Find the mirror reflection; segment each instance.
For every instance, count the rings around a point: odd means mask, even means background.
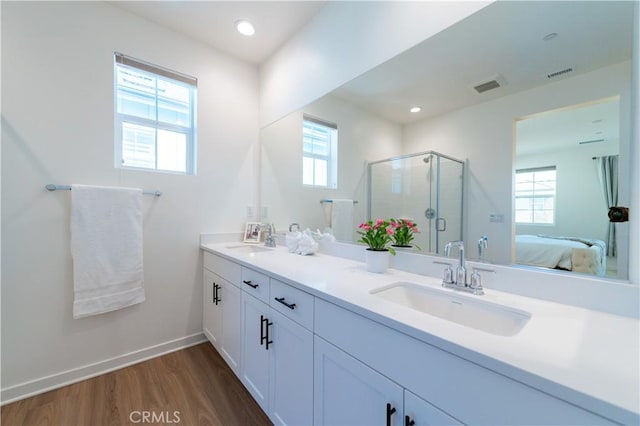
[[[585,166],[595,173],[597,158],[616,154],[599,143],[577,144],[597,137],[572,136],[570,140],[581,148],[580,161],[587,157],[589,165],[578,164],[576,155],[567,154],[566,163],[556,165],[554,224],[521,224],[524,215],[544,216],[544,209],[526,213],[515,196],[517,170],[553,167],[553,163],[533,165],[534,151],[521,144],[522,126],[532,125],[542,112],[575,109],[570,106],[603,106],[602,100],[612,100],[618,115],[606,118],[607,125],[617,129],[617,136],[609,129],[611,142],[617,137],[618,173],[618,205],[628,203],[630,187],[628,170],[631,70],[632,2],[497,2],[296,112],[261,130],[262,160],[261,193],[262,205],[268,207],[268,219],[284,230],[293,222],[312,229],[339,228],[341,241],[357,241],[356,225],[368,218],[369,200],[372,204],[371,216],[410,217],[419,222],[422,253],[435,253],[448,241],[427,242],[429,231],[436,226],[437,215],[429,222],[430,193],[425,189],[417,205],[411,205],[412,194],[400,202],[381,202],[373,179],[369,195],[367,165],[391,158],[435,152],[463,162],[461,225],[462,238],[471,245],[485,235],[489,241],[484,258],[491,263],[512,264],[516,259],[515,235],[550,235],[603,241],[607,252],[614,246],[617,254],[582,268],[547,266],[561,273],[572,271],[626,279],[628,231],[624,224],[615,226],[616,244],[607,243],[606,201],[597,180],[582,192],[568,190],[563,174],[574,166],[578,171],[572,176],[583,176]],[[403,184],[427,186],[426,163],[417,155],[422,164],[394,174],[392,165],[385,191],[391,192],[404,172]],[[305,130],[305,119],[336,129],[337,135],[333,142],[318,131]],[[599,211],[591,218],[560,206],[576,207],[578,195]],[[548,126],[534,145],[552,144],[550,135],[560,136],[559,129]],[[589,222],[592,229],[559,228],[560,221],[574,225],[581,220]],[[420,175],[421,183],[411,181],[411,174]],[[421,106],[421,112],[408,112],[414,106]]]
[[[542,113],[516,123],[515,189],[514,200],[515,230],[515,263],[604,276],[617,277],[617,254],[619,245],[616,239],[617,224],[610,223],[607,215],[609,207],[617,205],[618,198],[619,116],[619,97]]]
[[[434,254],[443,254],[445,243],[462,239],[464,162],[434,151],[421,153],[371,162],[368,166],[368,218],[406,218],[416,224],[419,231],[415,236],[415,248]]]

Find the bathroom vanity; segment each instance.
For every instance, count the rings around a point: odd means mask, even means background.
[[[203,245],[203,332],[275,424],[363,424],[412,425],[449,424],[637,424],[640,420],[638,378],[638,320],[487,289],[482,297],[441,288],[439,279],[392,269],[384,274],[367,273],[364,263],[328,255],[300,256],[288,253],[284,247],[269,249],[259,246],[223,243]]]

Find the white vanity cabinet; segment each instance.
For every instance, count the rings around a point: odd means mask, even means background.
[[[315,310],[315,333],[377,372],[424,400],[437,409],[436,414],[443,414],[464,424],[553,425],[561,424],[588,425],[614,424],[606,419],[497,373],[406,335],[398,331],[323,300],[316,299]],[[332,393],[331,389],[319,389],[316,384],[316,395]]]
[[[269,350],[273,340],[269,334],[272,328],[272,322],[269,318],[269,306],[253,296],[243,291],[241,300],[242,324],[242,358],[241,381],[265,412],[269,414],[269,402],[268,398],[269,386]]]
[[[571,425],[606,425],[615,423],[596,414],[598,407],[585,403],[578,406],[560,399],[567,389],[548,381],[538,390],[535,383],[545,379],[514,367],[512,375],[502,372],[505,366],[494,364],[501,361],[488,359],[484,366],[471,361],[482,356],[444,340],[433,345],[413,334],[409,326],[377,313],[346,302],[320,290],[309,289],[315,296],[306,292],[304,283],[291,285],[274,278],[284,276],[277,261],[272,272],[262,264],[259,270],[252,269],[248,261],[236,262],[205,252],[203,298],[204,307],[203,324],[204,332],[275,425],[381,425],[410,426],[471,424],[478,425]]]
[[[381,374],[316,335],[315,342],[315,376],[314,425],[364,425],[381,424],[401,426],[463,425],[458,421]]]
[[[403,388],[346,353],[316,335],[315,339],[314,380],[314,425],[321,425],[402,425]]]
[[[308,321],[312,326],[313,316],[313,296],[291,287],[272,278],[268,286],[263,282],[259,287],[243,286],[242,303],[242,364],[241,381],[275,424],[292,425],[311,424],[313,409],[313,333],[301,325],[299,321]],[[243,267],[243,281],[250,281],[255,285],[256,272]],[[255,278],[251,280],[245,280],[250,276]],[[270,304],[264,302],[265,297]]]
[[[236,284],[215,272],[219,271],[231,279],[235,276],[234,271],[239,270],[235,268],[235,264],[205,252],[205,267],[203,271],[203,329],[204,333],[230,367],[238,375],[240,371],[241,349],[240,335],[241,327],[240,316],[241,290]]]

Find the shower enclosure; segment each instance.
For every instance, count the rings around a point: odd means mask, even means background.
[[[368,163],[368,218],[404,218],[411,219],[417,223],[420,232],[415,236],[414,243],[418,245],[424,253],[443,253],[446,242],[462,239],[463,219],[463,198],[464,162],[434,151],[418,153],[391,158]]]

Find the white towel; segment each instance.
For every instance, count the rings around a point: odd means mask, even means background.
[[[354,209],[354,204],[353,200],[347,199],[333,199],[331,210],[331,222],[330,226],[336,239],[342,241],[352,241],[354,229],[353,219]]]
[[[142,302],[144,301],[142,243],[142,189],[102,187],[79,185],[72,185],[71,226],[71,252],[73,260],[74,294],[73,317],[78,318],[111,311]]]

